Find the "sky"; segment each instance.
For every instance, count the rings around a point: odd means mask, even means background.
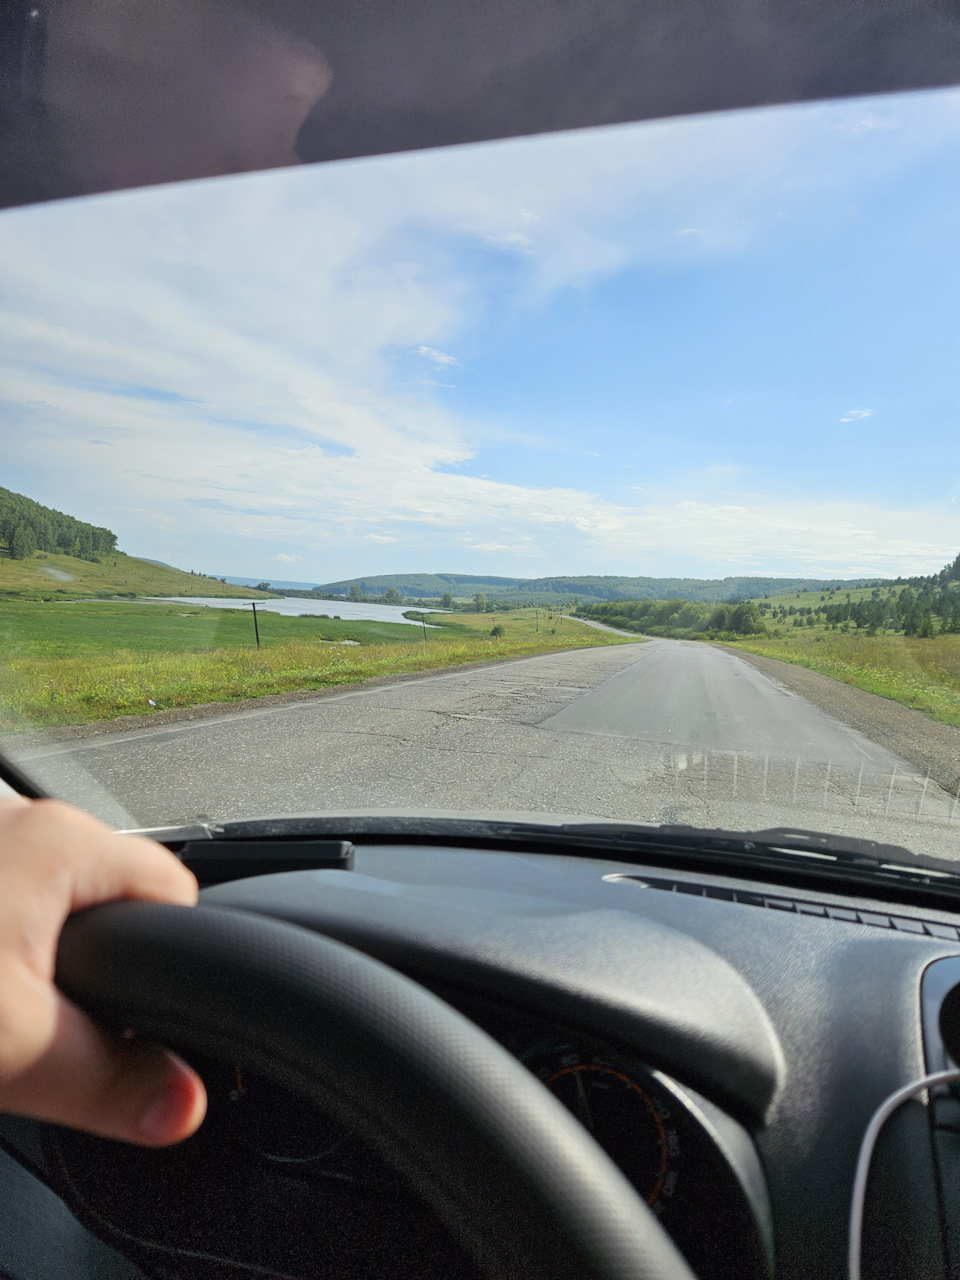
[[[936,571],[960,549],[960,89],[731,113],[331,164],[63,202],[0,214],[0,484],[117,532],[122,549],[198,571],[320,583],[353,576],[420,571],[536,576],[552,574],[894,576]]]

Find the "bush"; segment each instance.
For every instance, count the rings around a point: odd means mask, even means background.
[[[492,637],[499,638],[505,634],[505,629],[502,625],[498,624],[491,628],[490,634]]]

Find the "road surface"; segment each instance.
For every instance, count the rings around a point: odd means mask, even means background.
[[[380,807],[413,807],[551,812],[742,829],[789,825],[883,840],[941,856],[960,856],[960,819],[951,822],[953,799],[908,764],[724,650],[693,642],[654,640],[623,646],[566,652],[267,707],[226,710],[208,718],[20,750],[16,758],[49,788],[122,825],[152,825],[286,813]]]

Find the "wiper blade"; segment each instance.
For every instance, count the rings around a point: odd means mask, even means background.
[[[794,828],[775,828],[758,831],[739,832],[668,824],[657,826],[590,824],[566,825],[560,837],[565,842],[589,842],[620,851],[625,848],[648,852],[657,848],[693,852],[703,855],[734,855],[749,862],[777,863],[781,866],[817,864],[822,870],[832,867],[853,872],[866,872],[870,878],[899,878],[917,884],[953,885],[960,891],[960,865],[915,854],[904,847],[868,840]]]

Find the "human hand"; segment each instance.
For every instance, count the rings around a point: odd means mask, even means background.
[[[146,838],[117,834],[92,817],[61,802],[0,796],[0,1111],[13,1112],[144,1145],[163,1146],[187,1137],[201,1124],[206,1108],[206,1092],[197,1074],[172,1053],[158,1046],[125,1041],[100,1029],[54,986],[54,974],[59,931],[70,913],[97,904],[126,897],[194,906],[197,899],[197,880],[169,852]]]

